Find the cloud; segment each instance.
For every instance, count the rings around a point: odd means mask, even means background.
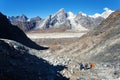
[[[105,11],[109,11],[110,9],[106,7],[104,9]]]

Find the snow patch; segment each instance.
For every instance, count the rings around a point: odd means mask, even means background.
[[[66,13],[68,14],[68,19],[73,19],[77,16],[75,15],[71,12]]]

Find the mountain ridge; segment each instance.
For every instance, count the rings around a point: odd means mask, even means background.
[[[11,22],[13,25],[17,25],[18,27],[24,31],[27,31],[39,29],[41,30],[45,29],[49,29],[62,28],[68,30],[76,30],[81,31],[88,30],[97,26],[114,11],[110,10],[107,8],[103,9],[105,10],[103,13],[99,14],[98,13],[92,16],[86,14],[82,12],[81,12],[76,15],[71,12],[65,12],[64,8],[63,8],[61,9],[57,12],[53,14],[52,14],[47,17],[43,19],[39,17],[37,17],[29,19],[23,14],[24,15],[13,17],[15,16],[9,17],[8,18]]]

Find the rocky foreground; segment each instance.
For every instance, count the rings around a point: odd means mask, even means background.
[[[41,58],[43,52],[42,51],[34,50],[36,49],[31,49],[17,42],[9,40],[4,39],[0,39],[0,80],[69,80],[59,73],[59,71],[63,70],[66,67],[61,65],[54,66],[47,61]],[[44,54],[45,54],[47,55],[48,54],[44,52]],[[39,57],[35,56],[38,55]]]

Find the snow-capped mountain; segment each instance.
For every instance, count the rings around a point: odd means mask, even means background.
[[[75,15],[71,12],[69,12],[67,13],[68,17],[67,19],[69,20],[71,25],[71,29],[78,30],[84,30],[82,31],[87,30],[87,29],[80,24],[79,24],[75,21],[76,15]]]
[[[40,25],[36,27],[38,28],[35,29],[39,29],[52,28],[60,28],[69,29],[82,30],[88,30],[86,28],[76,23],[75,20],[76,15],[75,15],[71,12],[67,12],[67,13],[63,10],[65,9],[61,9],[56,13],[54,14],[49,16],[42,21],[43,22],[37,23]]]
[[[62,28],[69,29],[70,28],[70,24],[68,20],[67,19],[67,13],[64,12],[64,9],[60,9],[57,13],[49,16],[43,20],[38,22],[37,24],[39,25],[35,28],[38,29],[54,28]]]
[[[95,18],[89,16],[84,14],[85,13],[79,13],[79,15],[78,13],[74,19],[77,25],[80,25],[84,27],[89,29],[92,28],[96,27],[97,26],[101,23],[102,20],[103,22],[104,18],[100,16],[99,16]]]
[[[82,31],[87,30],[91,28],[93,28],[97,26],[106,18],[114,11],[108,9],[108,8],[103,9],[106,10],[101,14],[96,13],[95,15],[90,16],[82,12],[81,12],[76,15],[71,12],[65,12],[64,9],[60,9],[57,13],[51,15],[46,18],[41,22],[38,22],[38,25],[36,29],[40,29],[53,28],[63,28],[67,29],[78,30]]]
[[[82,12],[80,12],[76,15],[71,12],[65,12],[65,10],[63,8],[61,9],[57,12],[54,14],[49,15],[49,16],[44,19],[39,18],[41,17],[37,17],[30,19],[29,19],[24,15],[19,16],[15,17],[14,16],[10,17],[7,18],[12,22],[10,23],[16,22],[14,23],[18,22],[22,22],[22,24],[27,22],[29,24],[28,26],[26,25],[23,27],[31,27],[30,24],[31,26],[32,24],[32,29],[51,29],[58,28],[65,29],[76,30],[83,31],[93,28],[97,26],[106,18],[110,15],[113,11],[107,8],[104,8],[105,11],[102,13],[101,14],[97,13],[93,15],[88,15]],[[18,26],[21,28],[21,25]],[[31,28],[29,29],[30,30]]]

